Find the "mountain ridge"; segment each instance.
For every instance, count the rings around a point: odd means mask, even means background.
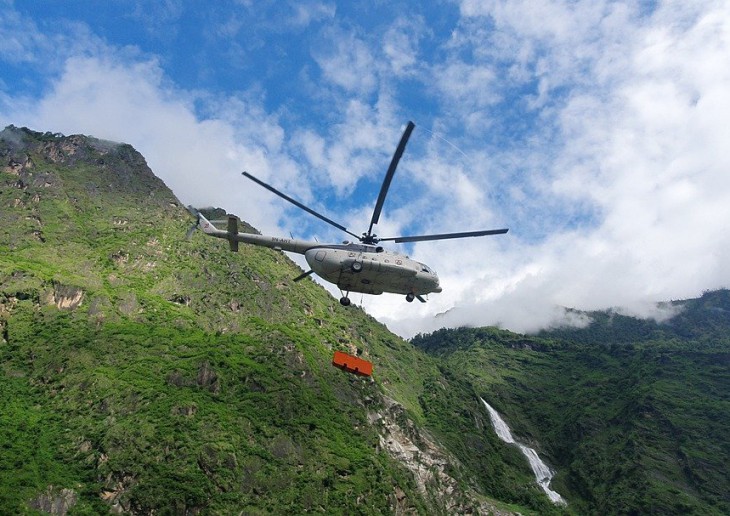
[[[8,430],[0,444],[6,452],[0,459],[0,508],[13,513],[61,505],[61,513],[125,512],[226,513],[234,509],[248,514],[324,510],[335,513],[430,512],[512,512],[468,479],[456,457],[438,444],[426,427],[419,400],[423,376],[438,376],[436,364],[354,306],[344,310],[324,289],[312,281],[292,282],[302,271],[279,252],[243,245],[238,254],[199,235],[189,244],[182,239],[192,220],[179,202],[130,146],[11,127],[0,132],[0,200],[5,207],[0,214],[1,424]],[[376,364],[375,381],[359,380],[330,366],[333,349],[362,353]],[[534,489],[532,503],[543,503]]]
[[[730,512],[724,461],[730,458],[730,364],[728,291],[708,292],[700,299],[672,302],[685,308],[668,325],[595,311],[593,326],[526,335],[490,328],[445,329],[404,342],[357,307],[344,308],[314,281],[292,282],[302,269],[276,251],[246,245],[233,254],[224,243],[198,235],[188,244],[182,238],[192,222],[181,204],[132,147],[78,135],[66,136],[9,127],[0,133],[0,415],[0,511],[11,513],[95,514],[102,513],[248,514],[320,512],[340,513],[509,514],[634,513],[705,514]],[[552,485],[568,502],[567,508],[552,505],[536,483],[523,455],[498,440],[480,397],[498,409],[521,440],[537,450],[557,472]],[[359,353],[376,365],[372,381],[352,376],[329,365],[334,350]],[[256,231],[243,222],[240,231]]]

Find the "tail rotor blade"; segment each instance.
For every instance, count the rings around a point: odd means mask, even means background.
[[[198,224],[197,222],[189,228],[186,234],[186,240],[190,240],[195,231],[198,229]]]
[[[199,228],[200,216],[199,211],[195,209],[191,204],[185,207],[196,219],[196,221],[188,230],[186,234],[186,240],[190,240],[194,232]]]

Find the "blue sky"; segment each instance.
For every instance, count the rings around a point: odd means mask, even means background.
[[[440,272],[444,293],[431,296],[427,305],[405,303],[400,296],[356,297],[352,299],[402,335],[462,324],[498,324],[521,332],[573,321],[563,307],[590,309],[616,307],[632,314],[661,317],[653,302],[697,295],[706,289],[729,286],[730,154],[730,6],[724,1],[471,0],[430,2],[226,1],[207,3],[188,1],[24,2],[0,1],[0,123],[68,134],[81,133],[134,145],[184,203],[222,206],[267,232],[338,241],[346,236],[287,205],[239,176],[246,169],[359,233],[366,230],[380,182],[408,119],[417,124],[396,174],[377,233],[383,236],[509,227],[508,236],[417,244],[402,249]]]

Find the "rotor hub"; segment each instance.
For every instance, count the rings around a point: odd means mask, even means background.
[[[373,245],[377,244],[380,240],[377,236],[378,235],[373,234],[363,233],[361,239],[360,237],[360,241],[364,244],[368,244]]]

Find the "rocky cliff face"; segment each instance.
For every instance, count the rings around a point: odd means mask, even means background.
[[[453,476],[454,471],[464,470],[458,460],[435,441],[431,435],[413,423],[399,403],[389,397],[383,396],[384,405],[381,410],[368,413],[368,421],[379,429],[379,444],[393,458],[404,465],[414,477],[419,493],[435,507],[441,508],[446,514],[479,514],[500,516],[514,513],[502,509]],[[402,512],[407,512],[401,507],[396,507]]]

